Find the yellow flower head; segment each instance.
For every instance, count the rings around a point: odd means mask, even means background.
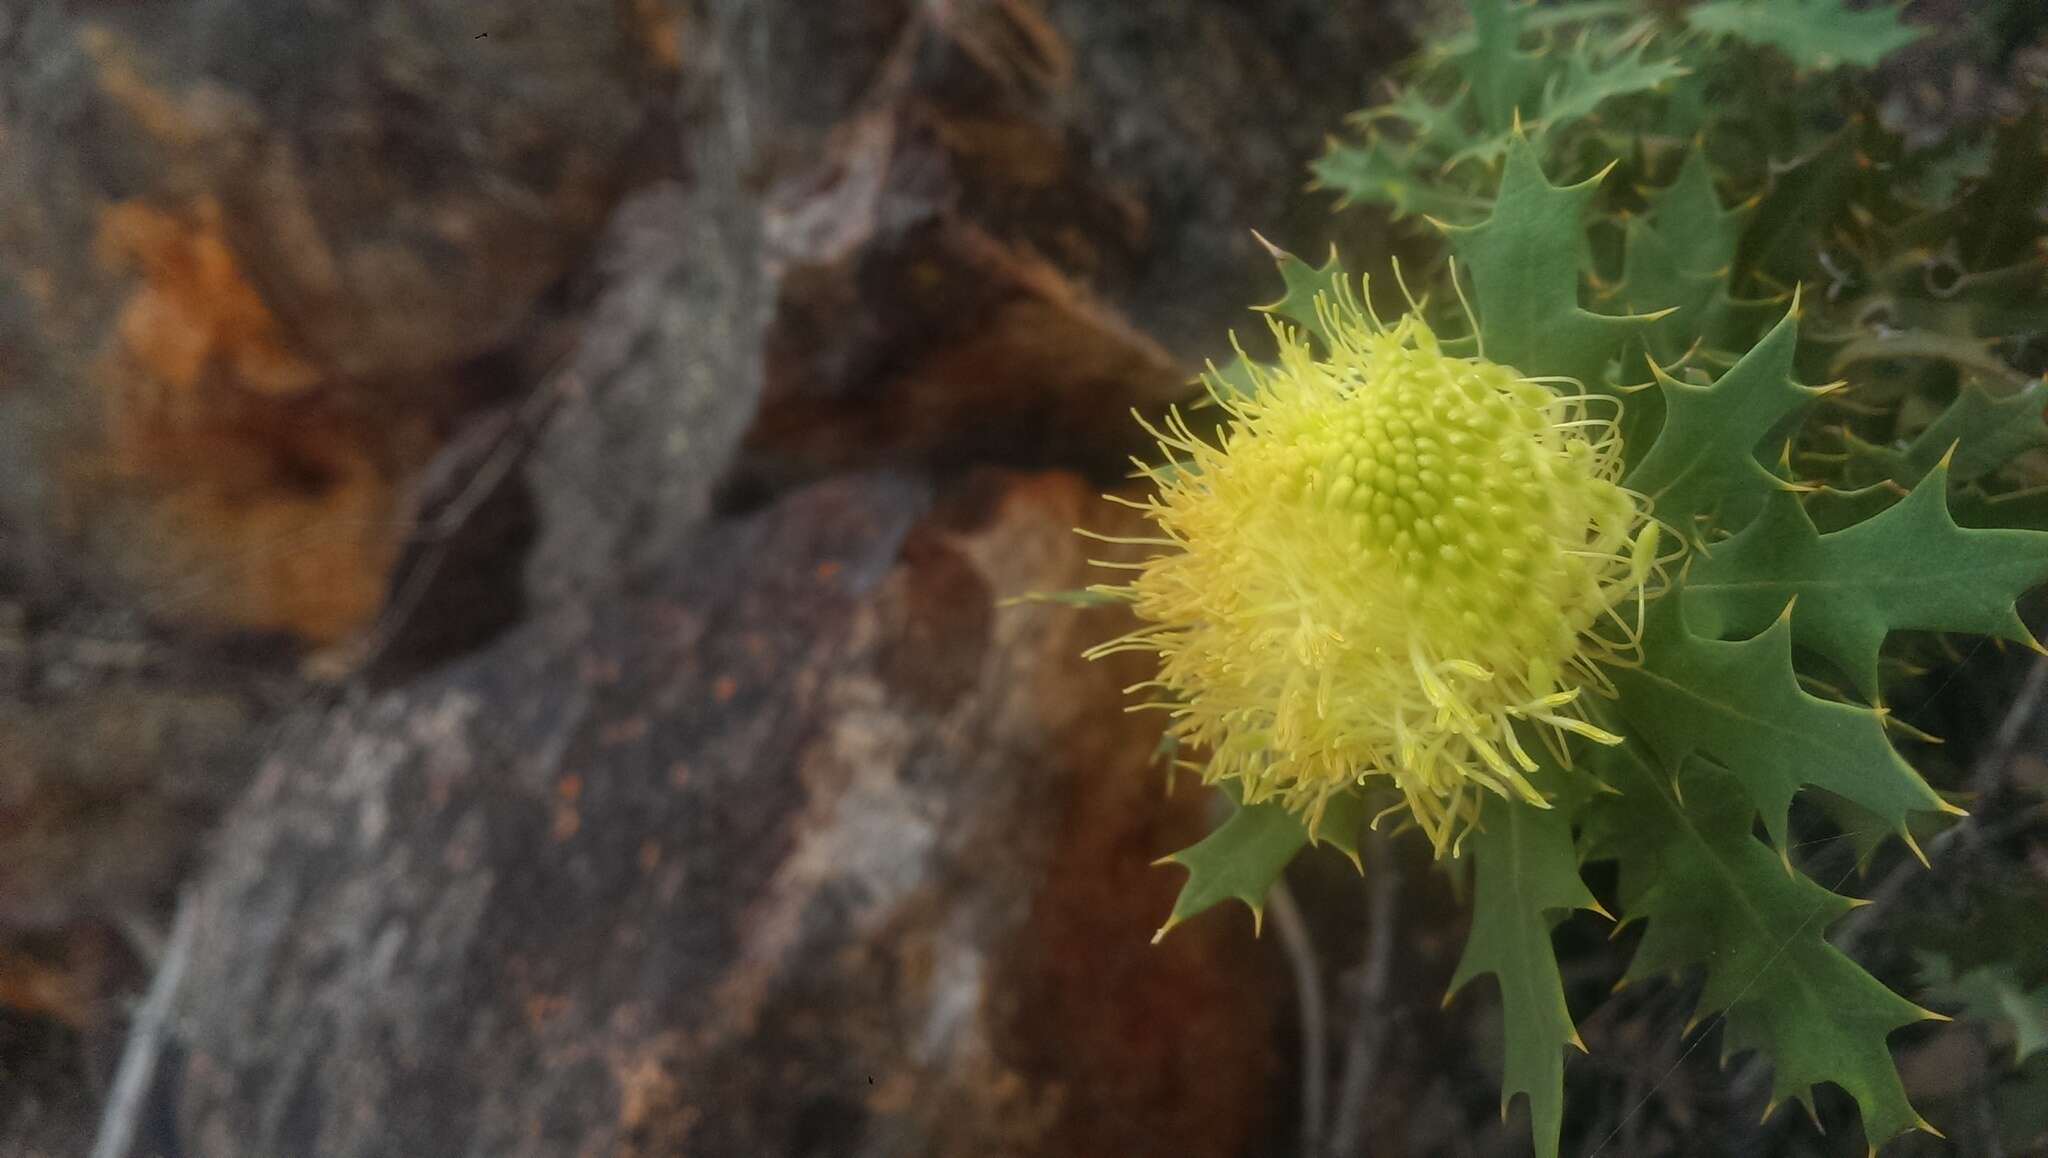
[[[1481,357],[1451,356],[1417,315],[1383,326],[1347,294],[1321,304],[1329,351],[1319,356],[1299,334],[1277,325],[1278,364],[1252,371],[1253,390],[1236,395],[1210,375],[1209,390],[1228,415],[1213,443],[1195,435],[1177,412],[1155,434],[1170,462],[1145,471],[1158,490],[1140,504],[1164,536],[1140,541],[1173,548],[1141,565],[1128,585],[1104,588],[1129,600],[1145,626],[1089,654],[1139,649],[1160,655],[1155,691],[1176,739],[1207,754],[1206,779],[1238,781],[1248,802],[1276,799],[1304,816],[1313,832],[1331,795],[1376,776],[1389,778],[1441,855],[1472,824],[1482,790],[1547,805],[1518,723],[1563,757],[1562,732],[1618,743],[1581,715],[1584,689],[1609,690],[1599,664],[1633,658],[1643,586],[1654,565],[1656,533],[1639,496],[1619,486],[1620,444],[1609,399],[1578,393],[1575,384],[1531,380]]]

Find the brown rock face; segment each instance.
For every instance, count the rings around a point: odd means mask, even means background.
[[[601,1154],[1219,1156],[1256,1152],[1267,1137],[1279,981],[1239,922],[1200,923],[1150,947],[1179,880],[1148,863],[1201,834],[1203,800],[1162,797],[1153,722],[1120,709],[1141,668],[1076,658],[1114,623],[1002,598],[1087,581],[1074,525],[1112,522],[1073,470],[1111,477],[1134,442],[1127,411],[1175,397],[1265,286],[1254,226],[1307,251],[1299,165],[1363,92],[1362,65],[1402,47],[1374,6],[1186,0],[367,0],[349,5],[29,0],[0,7],[0,1063],[0,1150],[82,1154],[158,918],[196,863],[201,933],[138,1149],[223,1158]],[[68,1044],[29,1082],[18,1024]]]
[[[337,643],[368,629],[415,532],[413,484],[471,410],[520,394],[588,315],[592,246],[628,191],[649,178],[736,179],[764,207],[769,329],[757,345],[766,394],[737,487],[748,494],[875,463],[1115,466],[1129,443],[1123,413],[1177,395],[1260,285],[1253,226],[1289,236],[1301,161],[1358,97],[1357,67],[1400,47],[1372,6],[1281,5],[1260,17],[1223,3],[847,3],[566,0],[384,0],[347,11],[180,0],[159,5],[29,5],[0,28],[0,133],[11,163],[0,172],[0,413],[9,453],[36,466],[0,479],[0,510],[126,582],[132,601],[161,622]],[[709,170],[675,131],[731,138]]]
[[[1121,712],[1116,690],[1134,671],[1079,661],[1077,651],[1106,627],[1058,609],[994,606],[998,598],[1077,582],[1085,570],[1071,526],[1089,514],[1088,489],[1066,476],[983,475],[936,505],[922,485],[883,475],[819,484],[745,520],[713,526],[646,592],[551,616],[411,688],[330,716],[315,739],[273,756],[239,812],[203,901],[181,1122],[190,1143],[209,1155],[863,1154],[1233,1155],[1262,1117],[1273,981],[1231,926],[1196,927],[1156,948],[1146,943],[1177,882],[1147,862],[1201,831],[1203,801],[1159,799],[1152,726]]]
[[[12,334],[0,412],[47,487],[11,471],[0,487],[0,505],[28,525],[52,530],[126,584],[156,619],[183,625],[283,633],[330,644],[363,629],[383,604],[387,577],[409,529],[401,520],[407,487],[462,412],[513,387],[472,364],[517,337],[542,292],[564,276],[602,226],[632,166],[655,86],[671,82],[678,33],[662,13],[603,2],[388,3],[339,12],[198,2],[169,5],[28,6],[0,32],[0,138],[10,159],[0,180],[0,292],[21,320]]]
[[[766,336],[767,376],[763,412],[748,442],[761,462],[809,472],[863,462],[994,457],[1017,461],[1074,461],[1124,443],[1123,409],[1102,405],[1107,398],[1145,406],[1182,394],[1188,374],[1165,350],[1133,328],[1095,289],[1103,273],[1129,267],[1145,235],[1144,209],[1127,186],[1097,171],[1064,134],[1051,105],[1075,86],[1068,47],[1032,5],[964,5],[907,20],[897,54],[880,71],[860,113],[837,126],[816,168],[784,179],[768,209],[766,227],[776,291],[775,319]]]
[[[91,372],[101,388],[99,444],[75,452],[66,463],[78,528],[124,501],[141,521],[154,550],[132,564],[139,580],[157,591],[156,607],[171,621],[297,634],[313,642],[335,642],[370,621],[384,600],[384,581],[402,534],[394,525],[400,479],[420,464],[433,438],[424,410],[376,418],[349,410],[325,371],[296,352],[224,240],[220,204],[206,198],[176,213],[133,200],[109,207],[100,221],[101,262],[137,279]]]
[[[766,390],[745,467],[775,480],[884,461],[1116,464],[1130,444],[1127,412],[1183,396],[1203,357],[1228,358],[1227,329],[1260,290],[1252,227],[1271,228],[1297,245],[1322,237],[1291,238],[1299,181],[1291,175],[1321,141],[1312,107],[1338,118],[1359,96],[1345,82],[1301,64],[1348,50],[1346,71],[1389,48],[1386,24],[1367,7],[1255,19],[1226,5],[995,2],[919,6],[847,5],[894,29],[891,54],[874,62],[854,114],[819,132],[798,101],[758,97],[776,137],[817,140],[815,160],[772,149],[759,158],[773,181],[765,215],[774,318],[765,337]],[[766,39],[797,36],[775,19],[773,3],[757,18]]]

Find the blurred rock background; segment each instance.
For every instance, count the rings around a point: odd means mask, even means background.
[[[1285,1074],[1286,984],[1269,948],[1226,919],[1147,945],[1177,881],[1148,863],[1201,833],[1208,801],[1160,793],[1152,725],[1119,709],[1140,667],[1077,660],[1113,623],[1000,599],[1088,581],[1077,524],[1112,517],[1094,496],[1136,444],[1127,412],[1173,399],[1266,287],[1251,226],[1315,249],[1331,240],[1302,165],[1411,38],[1396,6],[1088,0],[369,0],[348,4],[12,2],[0,14],[0,1153],[87,1153],[137,1001],[167,950],[188,960],[133,1155],[971,1154],[1236,1155],[1291,1127],[1268,1096]],[[167,946],[181,892],[197,935]]]
[[[1303,189],[1306,160],[1411,44],[1428,3],[1397,0],[388,0],[274,5],[218,0],[0,1],[0,1156],[90,1153],[143,992],[168,959],[183,969],[129,1145],[97,1158],[627,1155],[1238,1156],[1297,1152],[1305,1120],[1330,1117],[1347,1154],[1516,1154],[1524,1127],[1499,1122],[1484,1002],[1437,1008],[1462,935],[1458,898],[1424,866],[1384,859],[1371,938],[1355,874],[1308,862],[1294,882],[1323,952],[1221,912],[1149,946],[1179,877],[1148,865],[1205,830],[1209,801],[1160,791],[1155,722],[1120,710],[1144,664],[1080,662],[1116,615],[1002,601],[1091,580],[1076,524],[1115,528],[1119,510],[1094,498],[1140,450],[1128,412],[1173,400],[1272,286],[1252,227],[1301,252],[1385,253],[1393,235]],[[1677,1021],[1650,996],[1588,1020],[1614,1068],[1591,1078],[1638,1153],[1684,1153],[1726,1092],[1683,1071],[1643,1116],[1644,1074],[1676,1071]],[[1304,1118],[1305,1040],[1365,1057],[1366,1096]]]

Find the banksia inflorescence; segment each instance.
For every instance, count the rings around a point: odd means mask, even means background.
[[[1933,1015],[1890,990],[1826,940],[1829,924],[1856,904],[1805,874],[1810,850],[1841,838],[1869,857],[1880,839],[1951,822],[1956,811],[1900,752],[1885,699],[1913,665],[1880,662],[1943,632],[1998,637],[2039,649],[2014,602],[2048,577],[2048,490],[2015,465],[2048,442],[2048,386],[2015,353],[2048,333],[2048,230],[2033,209],[2048,172],[2048,117],[2036,115],[1918,158],[1862,115],[1819,116],[1844,90],[1821,74],[1839,64],[1868,65],[1915,36],[1890,10],[1829,0],[1531,4],[1470,0],[1475,30],[1451,40],[1398,99],[1359,118],[1359,139],[1334,143],[1315,173],[1340,198],[1430,220],[1452,253],[1435,300],[1382,325],[1341,270],[1278,254],[1287,296],[1270,308],[1277,354],[1207,376],[1213,410],[1164,417],[1136,505],[1158,529],[1123,579],[1076,598],[1127,603],[1139,627],[1093,650],[1156,652],[1158,675],[1134,690],[1163,713],[1175,762],[1226,788],[1236,808],[1206,839],[1167,858],[1189,873],[1165,929],[1228,898],[1260,906],[1292,856],[1313,842],[1356,855],[1365,830],[1417,828],[1451,872],[1470,874],[1473,924],[1452,988],[1489,973],[1501,980],[1504,1099],[1526,1095],[1537,1154],[1555,1158],[1564,1132],[1564,1048],[1578,1044],[1550,932],[1574,908],[1642,925],[1625,979],[1694,972],[1699,1010],[1730,1053],[1756,1049],[1774,1066],[1772,1105],[1831,1082],[1851,1095],[1872,1143],[1923,1127],[1888,1052],[1890,1032]],[[1597,899],[1580,872],[1590,860],[1615,867]],[[1794,820],[1793,800],[1807,792],[1830,821]]]
[[[1562,733],[1613,744],[1619,738],[1585,720],[1580,697],[1610,690],[1603,664],[1630,661],[1637,649],[1642,594],[1657,546],[1641,497],[1621,486],[1615,398],[1528,377],[1482,358],[1451,355],[1417,314],[1384,326],[1343,289],[1322,300],[1322,353],[1301,333],[1276,322],[1277,363],[1249,369],[1248,393],[1210,384],[1229,421],[1214,442],[1196,435],[1176,412],[1154,433],[1168,462],[1145,472],[1157,491],[1139,504],[1172,549],[1151,559],[1120,589],[1146,626],[1094,651],[1155,650],[1162,659],[1154,690],[1178,741],[1207,755],[1207,779],[1236,781],[1247,804],[1277,799],[1316,832],[1330,797],[1381,776],[1393,782],[1416,823],[1441,854],[1477,819],[1481,791],[1547,808],[1537,762],[1517,734],[1517,723],[1532,725],[1563,761]]]

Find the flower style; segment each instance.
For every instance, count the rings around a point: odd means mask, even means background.
[[[1618,484],[1622,456],[1610,398],[1580,392],[1576,383],[1525,378],[1501,364],[1447,353],[1419,315],[1386,326],[1346,291],[1319,303],[1328,352],[1319,354],[1302,335],[1277,322],[1278,364],[1252,370],[1252,390],[1235,394],[1212,371],[1205,382],[1227,415],[1213,443],[1197,436],[1178,411],[1152,432],[1168,462],[1144,469],[1157,491],[1138,503],[1164,537],[1127,540],[1171,549],[1137,565],[1129,584],[1096,588],[1128,600],[1145,625],[1088,653],[1157,652],[1159,677],[1141,685],[1170,716],[1169,734],[1206,756],[1205,780],[1238,782],[1247,803],[1275,799],[1303,817],[1313,835],[1332,796],[1377,777],[1389,778],[1440,856],[1477,820],[1482,790],[1547,807],[1543,783],[1517,726],[1530,730],[1564,762],[1563,732],[1613,744],[1620,739],[1585,719],[1583,693],[1612,694],[1601,665],[1634,661],[1645,584],[1655,566],[1657,532],[1642,498]]]

